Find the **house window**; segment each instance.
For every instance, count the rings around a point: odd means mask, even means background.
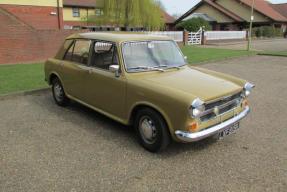
[[[100,16],[103,15],[103,11],[100,9],[96,9],[95,12],[96,16]]]
[[[73,15],[73,17],[80,17],[80,12],[79,8],[74,8],[72,9]]]

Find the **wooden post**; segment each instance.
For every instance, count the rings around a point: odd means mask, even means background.
[[[254,10],[255,0],[252,1],[251,14],[250,23],[249,32],[249,36],[248,40],[247,51],[250,51],[251,47],[252,35],[252,26],[254,18]]]
[[[189,44],[188,43],[189,32],[185,30],[183,32],[183,44],[184,46]]]
[[[201,39],[201,44],[204,45],[206,44],[205,31],[206,30],[202,29],[202,33],[201,36],[202,34]]]

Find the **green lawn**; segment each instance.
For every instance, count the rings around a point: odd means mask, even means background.
[[[37,63],[35,64],[26,64],[6,65],[0,66],[0,95],[36,89],[43,88],[47,87],[46,81],[45,83],[44,78],[43,63]],[[218,60],[222,60],[227,58],[236,57],[247,55],[252,55],[256,53],[254,52],[241,51],[233,50],[222,49],[208,48],[202,48],[195,46],[186,46],[182,48],[183,53],[187,56],[190,63],[194,65],[203,62]]]
[[[35,64],[26,64],[8,65],[0,66],[0,95],[16,92],[17,92],[36,89],[48,87],[45,81],[44,80],[44,75],[43,64],[41,63],[37,63]]]
[[[250,52],[243,50],[233,50],[227,49],[207,48],[203,48],[196,46],[186,46],[182,48],[182,50],[185,56],[189,57],[188,58],[189,63],[193,64],[194,65],[204,62],[212,61],[223,60],[228,58],[244,56],[249,55],[254,55],[257,53],[255,52]]]

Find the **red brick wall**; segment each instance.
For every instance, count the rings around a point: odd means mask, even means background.
[[[18,18],[6,11],[0,8],[0,64],[17,63],[31,62],[35,61],[46,60],[47,58],[55,56],[56,53],[66,37],[73,33],[79,32],[81,31],[63,30],[43,30],[35,29]],[[53,22],[53,26],[56,26],[55,22]]]
[[[57,13],[57,7],[37,6],[31,6],[11,5],[5,5],[1,4],[0,7],[16,17],[20,20],[36,29],[59,29],[59,22],[58,15],[51,15],[52,11],[53,12]],[[59,17],[60,19],[60,27],[63,28],[63,17],[62,8],[59,9],[60,13]]]
[[[16,30],[9,34],[8,33],[4,33],[0,31],[0,64],[19,63],[31,62],[38,61],[46,60],[47,58],[54,57],[67,36],[81,31],[63,30],[27,30],[21,29],[23,30]]]

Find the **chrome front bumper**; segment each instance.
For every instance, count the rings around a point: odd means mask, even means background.
[[[229,126],[239,121],[245,117],[246,117],[249,112],[250,112],[250,108],[248,107],[246,107],[241,113],[234,117],[230,119],[219,124],[209,128],[202,131],[197,132],[193,133],[181,131],[175,131],[175,133],[177,137],[180,141],[187,142],[195,142],[203,139],[221,132],[222,131]]]

